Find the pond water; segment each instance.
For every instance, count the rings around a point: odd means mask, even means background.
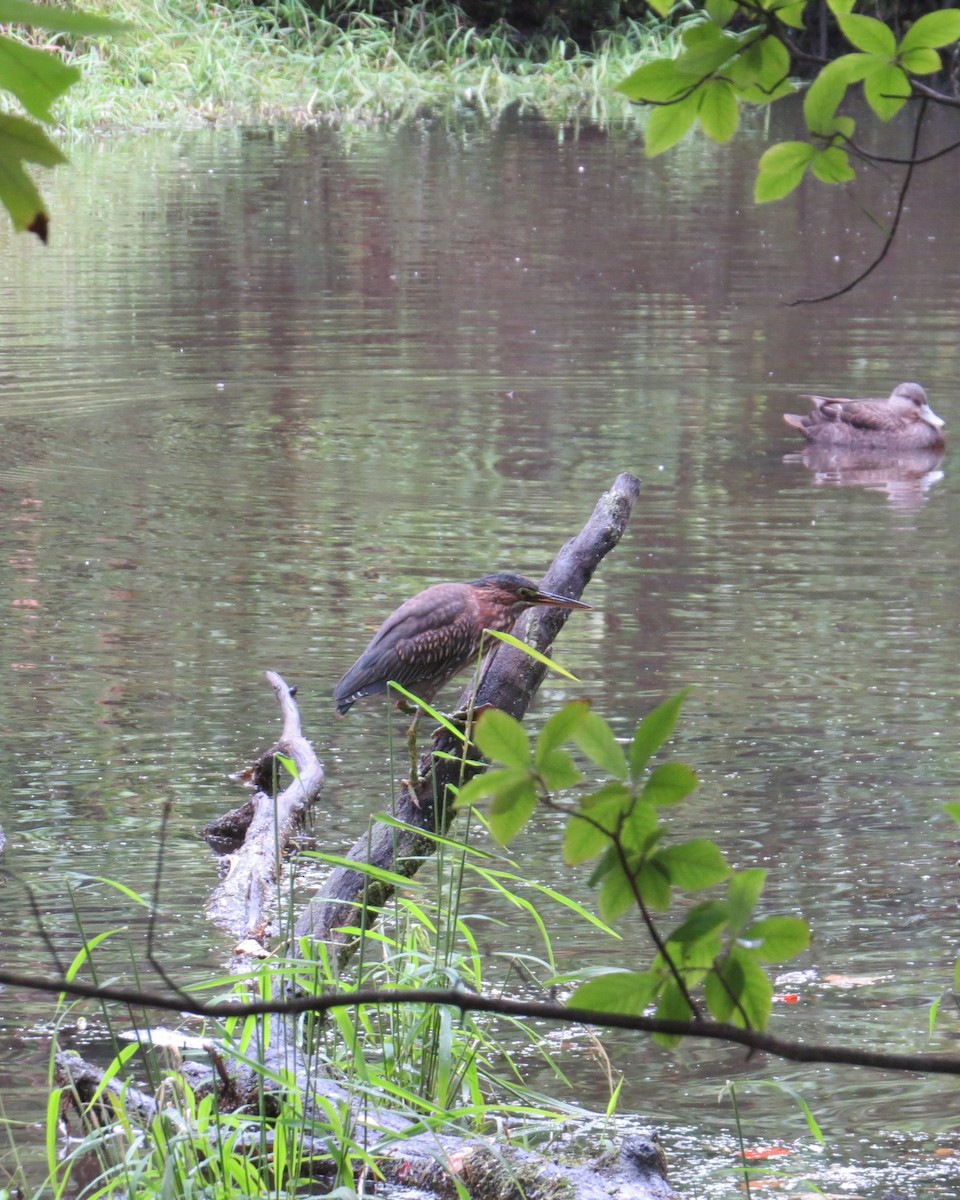
[[[701,776],[699,795],[670,816],[677,835],[715,837],[736,866],[768,868],[767,911],[805,914],[816,940],[778,990],[800,996],[774,1014],[783,1035],[913,1050],[951,1048],[957,1013],[947,1004],[928,1043],[928,1006],[949,987],[958,952],[958,830],[940,811],[960,781],[956,747],[960,493],[951,452],[929,471],[851,475],[832,464],[806,465],[781,414],[805,409],[804,393],[883,395],[904,378],[921,381],[950,432],[959,428],[960,266],[952,159],[930,166],[885,265],[852,294],[823,306],[784,303],[839,287],[868,262],[879,241],[863,210],[890,215],[891,181],[867,173],[858,194],[809,188],[781,204],[756,210],[749,197],[762,133],[746,130],[727,151],[692,142],[667,160],[644,161],[639,129],[555,128],[510,114],[491,124],[426,116],[403,127],[152,134],[80,145],[47,187],[55,218],[49,250],[0,228],[0,539],[0,740],[6,768],[0,819],[7,838],[0,906],[4,965],[49,971],[28,888],[59,954],[69,962],[82,938],[123,926],[103,952],[122,977],[126,955],[142,958],[144,912],[98,880],[104,877],[149,892],[162,806],[171,798],[157,948],[167,968],[192,981],[225,969],[232,942],[203,917],[217,869],[197,830],[238,798],[227,777],[275,736],[277,718],[265,668],[297,683],[304,724],[329,772],[320,825],[323,848],[343,850],[387,800],[388,719],[374,702],[334,720],[330,691],[387,611],[426,584],[512,568],[537,577],[622,469],[640,475],[644,489],[621,546],[604,562],[587,596],[596,611],[571,618],[555,653],[583,682],[545,685],[531,724],[583,691],[626,737],[646,710],[685,685],[695,685],[672,749]],[[778,1173],[844,1195],[954,1196],[957,1083],[755,1061],[722,1047],[687,1046],[670,1055],[637,1038],[607,1038],[613,1068],[627,1075],[624,1110],[661,1129],[678,1189],[688,1196],[735,1194],[735,1122],[720,1087],[736,1077],[747,1143],[789,1147],[796,1163]],[[37,995],[0,993],[0,1093],[25,1158],[41,1143],[50,1009]],[[589,901],[586,879],[563,871],[556,822],[536,820],[512,850],[523,874]],[[624,961],[631,951],[606,945],[559,909],[545,910],[561,965]],[[574,1034],[557,1051],[581,1098],[605,1106],[604,1071]],[[537,932],[510,919],[489,951],[538,952]],[[825,1131],[818,1151],[792,1098],[759,1083],[776,1079],[800,1091]]]

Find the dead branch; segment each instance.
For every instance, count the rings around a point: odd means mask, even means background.
[[[266,673],[280,705],[283,721],[282,733],[276,744],[263,754],[247,774],[257,789],[245,805],[206,827],[203,834],[210,840],[223,839],[229,830],[243,841],[236,850],[225,856],[226,875],[210,899],[208,910],[214,922],[239,937],[262,945],[266,937],[272,900],[276,893],[280,865],[294,835],[302,826],[307,807],[319,797],[325,774],[310,742],[303,735],[294,692],[277,673],[270,671]],[[293,762],[296,775],[292,784],[274,796],[279,754]]]
[[[377,822],[348,852],[348,858],[412,877],[435,848],[427,834],[446,831],[453,817],[449,788],[458,786],[477,770],[463,764],[463,746],[452,734],[441,730],[431,749],[421,757],[419,768],[421,782],[414,794],[407,784],[400,792],[396,815],[408,826],[403,830]],[[640,480],[624,472],[603,496],[581,532],[561,549],[539,586],[578,599],[601,561],[619,542],[639,492]],[[348,953],[346,936],[338,932],[343,926],[368,927],[393,891],[387,884],[375,882],[356,869],[334,868],[320,892],[307,904],[296,925],[295,937],[335,943]],[[472,702],[478,708],[487,705],[503,709],[519,719],[525,713],[545,674],[545,667],[515,648],[502,644],[486,658],[475,696],[468,690],[461,701],[461,708]],[[570,613],[554,607],[528,610],[520,619],[513,633],[546,654]]]

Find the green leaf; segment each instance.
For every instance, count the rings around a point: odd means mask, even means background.
[[[528,736],[520,722],[501,710],[493,708],[483,712],[476,726],[475,739],[482,753],[492,761],[501,762],[508,766],[526,768],[532,764],[532,755]]]
[[[476,775],[459,789],[456,799],[456,809],[462,809],[485,800],[501,791],[510,791],[520,783],[529,779],[528,770],[520,768],[502,768],[489,770],[484,773]]]
[[[897,114],[911,96],[912,91],[908,76],[897,66],[888,64],[870,74],[864,81],[864,93],[869,104],[878,117],[883,121],[887,121]]]
[[[954,968],[954,988],[956,991],[960,991],[960,959],[958,959]]]
[[[671,898],[670,879],[655,855],[633,871],[636,886],[646,906],[654,911],[665,912],[670,908]]]
[[[600,860],[592,872],[588,881],[590,887],[598,886],[614,868],[618,866],[620,860],[615,847],[611,844],[604,852]]]
[[[774,12],[783,23],[797,29],[802,29],[804,25],[804,11],[806,7],[806,0],[775,0],[773,4],[769,4],[769,11]]]
[[[685,48],[683,52],[674,62],[677,71],[688,78],[691,82],[707,78],[729,61],[742,47],[744,40],[743,36],[726,32],[709,20],[687,26],[682,37]]]
[[[102,876],[97,876],[85,876],[85,878],[102,883],[117,891],[122,895],[143,907],[148,908],[152,907],[151,901],[143,897],[139,893],[118,881]]]
[[[687,891],[694,891],[713,886],[729,877],[730,870],[717,846],[709,839],[696,839],[661,849],[650,862],[659,863],[673,885]]]
[[[772,1009],[773,987],[766,974],[749,953],[735,947],[725,962],[718,964],[716,970],[707,977],[704,992],[709,1010],[716,1020],[728,1021],[737,1026],[760,1030],[765,1029]]]
[[[950,816],[960,825],[960,802],[949,802],[942,805],[942,809],[946,814]]]
[[[645,130],[645,155],[650,158],[661,154],[679,142],[688,132],[696,119],[698,107],[698,99],[695,92],[682,100],[658,107],[651,114]]]
[[[855,173],[851,165],[847,151],[838,146],[831,146],[816,153],[811,162],[811,170],[814,176],[823,183],[832,184],[847,182],[855,178]]]
[[[488,814],[487,819],[491,834],[500,845],[507,846],[529,820],[537,806],[537,797],[533,782],[528,776],[513,787],[500,789],[494,798]]]
[[[641,792],[642,798],[656,806],[666,806],[674,804],[684,799],[695,791],[698,785],[698,778],[691,768],[679,762],[671,762],[659,765],[652,770]]]
[[[673,6],[673,0],[648,0],[651,8],[662,18],[667,18]]]
[[[79,68],[67,66],[55,55],[23,44],[5,36],[0,36],[0,86],[13,94],[30,114],[46,122],[52,121],[50,107],[72,84],[81,78]]]
[[[700,89],[699,121],[705,134],[719,144],[726,144],[737,131],[740,116],[738,99],[731,84],[725,80],[714,79]]]
[[[736,934],[751,920],[757,903],[764,887],[767,871],[761,868],[751,868],[732,875],[727,884],[727,900],[731,932]]]
[[[388,684],[388,688],[391,692],[403,697],[422,712],[438,723],[456,739],[465,744],[467,739],[462,726],[458,726],[446,716],[440,712],[414,693],[392,679]]]
[[[724,901],[710,901],[695,906],[686,916],[682,923],[671,932],[666,940],[668,947],[678,945],[688,947],[705,940],[713,942],[719,932],[727,925],[729,918],[729,905]]]
[[[571,738],[574,730],[590,710],[589,700],[576,700],[568,703],[550,717],[544,725],[537,741],[535,760],[539,767],[542,756],[559,747]]]
[[[572,814],[567,824],[564,837],[564,861],[569,867],[589,860],[604,850],[610,841],[610,835],[618,829],[621,815],[633,800],[631,793],[621,784],[614,783],[607,785],[581,802],[579,813]]]
[[[485,629],[484,638],[492,638],[505,643],[520,651],[528,657],[538,662],[557,674],[578,683],[578,677],[555,661],[532,646],[510,633],[491,629]]]
[[[111,34],[130,28],[128,24],[66,8],[29,3],[25,0],[0,0],[0,23],[21,24],[54,32],[84,35]]]
[[[705,9],[712,21],[721,26],[726,25],[737,11],[738,7],[736,0],[706,0]]]
[[[904,52],[899,55],[899,63],[904,70],[914,75],[932,74],[938,72],[942,66],[941,56],[936,50],[925,47],[918,48]]]
[[[630,771],[632,782],[637,783],[648,761],[663,745],[673,733],[685,700],[691,689],[687,688],[654,709],[640,722],[634,736],[630,750]]]
[[[28,162],[49,166],[66,161],[63,155],[49,139],[40,126],[24,118],[0,113],[0,201],[7,210],[17,231],[32,230],[46,242],[47,218],[39,192],[22,164]]]
[[[662,990],[655,1014],[656,1018],[664,1020],[687,1021],[691,1020],[693,1014],[687,1001],[673,978],[667,980]],[[654,1040],[660,1045],[666,1048],[672,1048],[681,1040],[679,1035],[654,1034]]]
[[[629,853],[642,855],[650,851],[663,834],[655,809],[648,801],[637,800],[628,809],[621,831],[621,839],[624,849]]]
[[[852,117],[846,116],[836,116],[830,124],[829,131],[831,135],[838,135],[845,139],[851,139],[855,131],[856,123]]]
[[[572,814],[567,823],[564,835],[563,848],[564,865],[574,866],[590,860],[602,852],[610,844],[610,838],[604,827],[600,827],[576,814]]]
[[[121,932],[121,928],[103,931],[97,935],[85,941],[81,948],[74,957],[67,969],[64,976],[65,981],[70,982],[74,981],[82,968],[88,962],[92,962],[94,956],[93,952],[100,944],[117,933]],[[134,893],[130,893],[138,902],[149,908],[149,903]],[[100,880],[115,887],[114,881],[104,879]]]
[[[669,972],[671,963],[678,972],[689,990],[697,987],[714,968],[714,962],[722,947],[722,933],[718,930],[688,943],[667,942],[667,950],[669,962],[663,954],[658,954],[653,963],[651,969],[663,976]]]
[[[937,1018],[943,997],[939,995],[931,1004],[928,1013],[928,1037],[932,1037],[935,1031]],[[955,966],[955,974],[956,972],[956,964]]]
[[[604,873],[598,893],[598,905],[601,917],[611,924],[636,904],[636,900],[630,878],[625,873],[618,857],[615,853],[610,856],[605,855],[594,874],[604,868]]]
[[[422,887],[417,881],[399,873],[367,863],[352,859],[345,855],[311,852],[311,857],[328,864],[339,867],[356,870],[367,878],[387,885],[391,887],[408,889]]]
[[[595,819],[601,819],[599,813],[608,811],[613,804],[617,812],[625,811],[634,800],[633,792],[624,784],[618,781],[609,781],[593,792],[582,798],[580,805],[581,809]],[[608,827],[613,830],[616,826],[612,824]]]
[[[625,780],[628,775],[627,761],[623,750],[608,723],[596,713],[588,712],[574,730],[572,736],[575,743],[595,764],[608,774],[619,780]]]
[[[563,750],[553,750],[539,758],[537,768],[545,786],[550,791],[562,791],[573,787],[583,779],[582,772],[578,769],[569,753]]]
[[[960,39],[960,10],[952,8],[925,14],[916,21],[907,32],[900,43],[899,50],[901,57],[906,53],[919,49],[944,47]]]
[[[677,70],[674,59],[659,59],[641,66],[616,86],[616,90],[624,94],[630,101],[661,103],[672,101],[691,87],[690,81]]]
[[[759,959],[766,962],[779,963],[787,960],[807,949],[810,943],[809,927],[805,921],[799,918],[783,916],[774,916],[758,921],[745,930],[742,936],[743,941],[749,943]],[[754,942],[759,943],[756,947],[751,946]]]
[[[726,75],[737,89],[741,98],[755,104],[766,104],[777,98],[793,92],[794,88],[789,79],[790,65],[790,54],[780,40],[774,37],[764,37],[752,43],[727,69]]]
[[[858,49],[870,55],[888,60],[894,57],[897,49],[895,37],[890,27],[885,22],[866,16],[852,13],[838,18],[838,24],[845,37]]]
[[[650,973],[622,972],[612,972],[597,977],[579,986],[573,993],[567,1003],[569,1007],[605,1012],[613,1012],[631,1015],[642,1015],[658,990],[661,981]]]
[[[758,173],[755,185],[754,197],[757,204],[782,199],[799,185],[811,160],[816,152],[814,147],[808,143],[796,141],[775,143],[762,155],[758,165]]]
[[[808,128],[812,134],[821,134],[829,123],[846,94],[847,89],[852,83],[858,81],[850,78],[850,72],[847,65],[851,59],[861,56],[848,55],[824,67],[818,74],[804,95],[803,106],[804,117]]]
[[[828,5],[831,11],[836,18],[844,17],[852,11],[857,0],[828,0]]]

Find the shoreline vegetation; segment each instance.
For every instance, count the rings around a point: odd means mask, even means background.
[[[128,31],[113,37],[60,44],[66,61],[81,68],[83,78],[58,105],[58,118],[65,131],[83,133],[220,124],[371,122],[400,119],[430,107],[472,112],[489,119],[514,103],[559,123],[582,118],[600,123],[635,118],[641,111],[613,88],[675,36],[677,28],[658,22],[625,22],[617,31],[597,36],[594,50],[585,51],[563,34],[522,36],[504,24],[478,31],[457,8],[429,9],[425,3],[398,12],[390,19],[359,11],[331,20],[317,15],[298,0],[267,7],[205,3],[201,0],[98,0],[84,9],[126,23]]]

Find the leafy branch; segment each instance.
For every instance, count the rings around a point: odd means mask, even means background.
[[[883,246],[868,267],[845,287],[816,299],[827,300],[848,292],[880,265],[891,247],[916,167],[948,151],[919,156],[919,136],[928,103],[957,105],[960,101],[923,81],[943,70],[942,50],[960,40],[960,10],[953,8],[927,13],[915,21],[899,39],[886,21],[853,12],[854,0],[828,0],[828,6],[851,51],[828,61],[798,51],[791,32],[804,29],[804,5],[790,0],[707,0],[697,18],[686,25],[680,36],[680,51],[674,58],[661,57],[640,67],[617,86],[633,102],[653,106],[645,135],[645,154],[655,157],[674,146],[698,123],[708,138],[725,145],[739,127],[741,105],[764,106],[796,92],[798,86],[789,80],[795,61],[820,66],[802,101],[808,138],[774,142],[759,159],[753,197],[757,203],[773,202],[791,194],[808,175],[825,184],[847,184],[857,177],[850,153],[868,164],[893,161],[867,152],[853,142],[856,119],[839,111],[853,88],[860,88],[871,112],[882,124],[893,120],[912,99],[922,104],[914,128],[914,145],[898,195],[893,222],[885,233]],[[670,0],[650,0],[662,17],[670,13]]]
[[[479,750],[496,765],[468,782],[458,793],[457,807],[484,804],[492,835],[503,845],[515,838],[541,803],[567,816],[563,858],[569,867],[596,860],[590,883],[597,887],[599,915],[610,924],[635,907],[655,948],[655,958],[646,970],[610,972],[579,985],[570,999],[571,1006],[598,1011],[641,1015],[653,1004],[657,1021],[703,1023],[701,1004],[715,1021],[757,1031],[765,1028],[772,1008],[773,986],[762,964],[783,962],[809,946],[809,930],[804,920],[786,916],[758,918],[755,912],[767,874],[761,869],[733,872],[715,843],[705,838],[667,845],[659,812],[689,797],[698,785],[694,772],[681,762],[649,763],[674,731],[686,692],[660,705],[640,723],[626,753],[608,724],[583,700],[570,703],[547,720],[534,746],[519,721],[494,709],[481,715],[475,734]],[[696,894],[726,883],[726,897],[697,903],[669,933],[662,933],[653,915],[670,910],[674,889]],[[571,742],[609,778],[576,799],[557,799],[584,781],[566,744]],[[675,1045],[679,1035],[658,1031],[655,1036],[663,1045]]]
[[[52,106],[80,77],[79,69],[64,63],[56,53],[29,45],[10,33],[0,33],[0,89],[10,93],[30,117],[0,111],[0,201],[7,210],[16,230],[34,232],[45,244],[48,237],[49,217],[39,192],[25,164],[53,167],[67,160],[38,122],[53,124]],[[26,0],[0,0],[0,24],[21,25],[54,33],[82,36],[117,32],[124,27],[117,22],[71,10],[31,3]]]

